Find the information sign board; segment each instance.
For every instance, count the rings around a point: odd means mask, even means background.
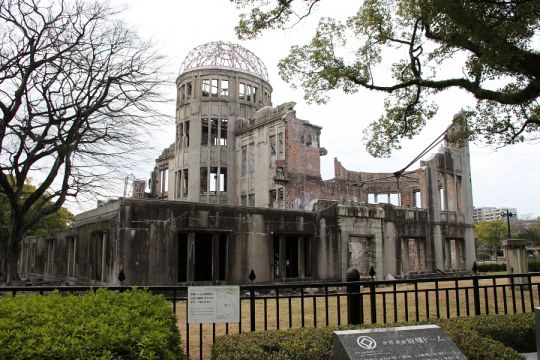
[[[449,339],[441,328],[435,325],[427,325],[423,326],[412,326],[358,330],[334,331],[333,336],[334,359],[341,360],[361,359],[366,360],[410,360],[414,359],[431,360],[466,360],[467,358],[455,344]]]
[[[239,322],[240,294],[239,286],[193,286],[188,288],[188,324],[199,323],[216,323]]]

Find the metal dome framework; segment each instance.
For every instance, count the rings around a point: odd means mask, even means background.
[[[207,67],[222,67],[236,69],[250,73],[263,79],[269,81],[267,68],[261,60],[251,51],[237,44],[219,41],[215,42],[210,42],[196,47],[190,51],[184,60],[180,68],[180,74],[193,69]]]

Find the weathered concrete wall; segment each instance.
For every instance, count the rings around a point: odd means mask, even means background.
[[[179,270],[182,262],[179,251],[179,234],[225,234],[227,244],[225,273],[221,281],[218,275],[221,254],[217,248],[208,260],[214,269],[211,277],[204,283],[247,283],[249,274],[252,268],[257,276],[256,282],[284,281],[284,274],[275,279],[273,269],[273,236],[291,237],[297,239],[299,248],[296,253],[298,264],[296,280],[305,280],[304,263],[317,264],[307,278],[315,280],[335,280],[339,278],[338,270],[333,261],[336,257],[337,242],[333,233],[320,239],[317,213],[311,212],[217,205],[172,201],[122,199],[116,202],[111,211],[99,208],[81,216],[72,229],[61,231],[46,238],[26,238],[21,263],[23,276],[42,276],[74,281],[78,283],[118,285],[118,274],[123,271],[126,285],[170,285],[179,283]],[[196,275],[192,266],[196,258],[196,243],[191,241],[184,263],[187,268],[187,283],[194,282]],[[70,275],[66,269],[72,250],[76,256],[75,272]],[[302,245],[308,240],[311,245],[310,259],[305,259]],[[52,243],[64,251],[47,252],[47,243]],[[73,250],[66,244],[71,238],[76,239],[77,248]],[[45,266],[53,257],[56,265],[54,271]],[[104,269],[95,270],[104,263]]]
[[[290,280],[345,280],[347,269],[352,266],[359,267],[365,277],[372,265],[375,269],[379,280],[390,274],[397,276],[413,276],[419,273],[433,273],[437,269],[453,271],[462,269],[465,263],[463,246],[467,229],[458,213],[442,212],[441,220],[436,223],[430,221],[428,209],[400,208],[389,205],[353,204],[334,201],[319,201],[312,211],[304,211],[220,205],[174,201],[122,199],[79,216],[73,228],[46,237],[25,239],[21,261],[21,275],[26,276],[40,276],[50,279],[62,279],[84,284],[98,284],[119,285],[118,275],[123,271],[126,285],[169,285],[181,283],[247,283],[250,270],[254,270],[260,283]],[[437,245],[433,235],[438,230],[441,242]],[[443,254],[436,254],[436,246],[440,246]]]

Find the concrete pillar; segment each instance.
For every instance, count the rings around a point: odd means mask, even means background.
[[[528,261],[526,251],[526,240],[516,239],[510,239],[503,241],[504,250],[506,255],[507,269],[508,274],[515,274],[528,273]],[[522,284],[527,283],[527,277],[521,278],[515,278],[513,283]]]
[[[397,249],[400,244],[401,239],[396,237],[396,232],[394,223],[389,222],[384,225],[385,227],[382,235],[384,236],[382,243],[383,243],[382,262],[382,270],[377,269],[377,278],[381,278],[384,279],[388,274],[392,274],[394,277],[398,272],[398,261],[399,257],[397,253]]]

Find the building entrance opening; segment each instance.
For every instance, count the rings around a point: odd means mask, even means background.
[[[285,257],[286,273],[286,278],[294,278],[298,277],[298,237],[294,236],[287,236],[286,241]]]
[[[228,250],[228,234],[220,232],[211,233],[203,232],[197,232],[193,233],[178,233],[178,282],[210,282],[227,281]]]
[[[301,278],[307,276],[311,276],[311,264],[306,267],[306,263],[310,261],[311,257],[311,251],[309,239],[296,235],[274,235],[272,239],[273,253],[273,275],[274,279],[294,278]]]
[[[280,237],[278,236],[274,236],[273,239],[273,271],[274,279],[278,279],[281,277],[280,272]]]
[[[212,281],[212,234],[208,233],[195,233],[194,260],[194,281]]]

